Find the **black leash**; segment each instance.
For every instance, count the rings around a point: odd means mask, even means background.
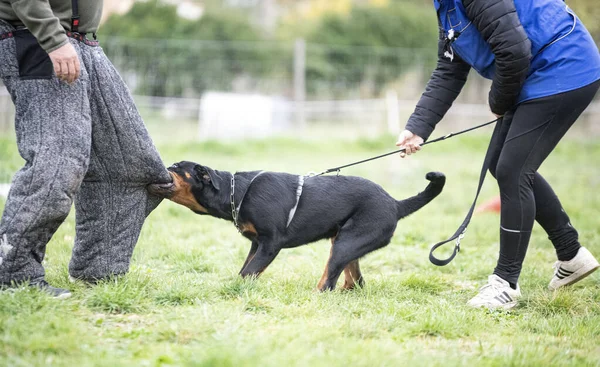
[[[479,181],[475,197],[471,206],[465,218],[462,223],[456,231],[451,237],[444,241],[439,242],[433,246],[430,251],[429,258],[430,262],[438,266],[444,266],[450,263],[455,257],[460,250],[460,243],[465,234],[467,228],[471,220],[476,204],[478,198],[493,157],[495,149],[499,142],[492,140],[497,136],[496,131],[492,135],[484,160],[479,177]],[[445,259],[439,259],[434,256],[433,252],[440,247],[452,241],[455,241],[455,246],[451,255]],[[497,129],[502,125],[498,124],[495,129]],[[501,117],[499,119],[495,121],[501,121]]]
[[[491,140],[498,134],[493,133],[484,160],[480,174],[478,187],[472,204],[463,222],[452,236],[446,240],[436,244],[430,249],[429,259],[434,265],[441,266],[445,266],[453,260],[460,250],[460,242],[464,236],[467,228],[471,220],[474,210],[477,201],[493,156],[494,150],[499,142]],[[405,149],[402,149],[367,159],[345,165],[329,169],[314,176],[320,176],[329,173],[336,172],[340,173],[341,169],[367,162],[387,156],[405,151]],[[421,146],[445,140],[497,122],[502,120],[502,118],[498,118],[477,126],[460,131],[457,133],[451,133],[445,136],[425,142]],[[432,253],[438,248],[451,241],[455,241],[455,246],[453,252],[448,258],[441,260],[435,257]],[[497,130],[500,125],[496,125]]]
[[[335,172],[339,173],[342,169],[382,158],[391,155],[403,152],[406,150],[404,149],[400,149],[394,151],[373,157],[352,163],[337,167],[328,169],[324,171],[313,175],[315,176],[319,176]],[[451,133],[446,135],[423,143],[421,146],[431,144],[445,140],[450,138],[456,136],[481,128],[494,123],[500,120],[500,118],[493,120],[474,127],[463,130],[456,133]]]

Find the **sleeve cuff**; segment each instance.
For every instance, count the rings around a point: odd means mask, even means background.
[[[516,97],[509,100],[505,98],[499,101],[495,96],[498,94],[493,93],[493,85],[492,89],[488,95],[489,105],[491,112],[497,115],[503,115],[511,109],[514,104],[512,101],[517,99]]]
[[[422,121],[409,120],[407,124],[406,125],[405,129],[411,132],[416,135],[420,136],[424,141],[428,141],[427,140],[433,131],[433,128],[427,124]]]
[[[68,38],[65,33],[61,33],[45,41],[40,43],[43,49],[48,53],[49,53],[63,46],[68,43]]]

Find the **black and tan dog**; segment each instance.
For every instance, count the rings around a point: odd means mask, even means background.
[[[430,172],[426,177],[430,182],[424,191],[413,197],[400,201],[395,200],[381,186],[360,177],[337,176],[304,177],[291,174],[259,171],[231,173],[184,161],[168,168],[174,179],[171,185],[151,185],[148,190],[187,207],[198,214],[206,214],[233,222],[244,236],[252,241],[249,253],[240,273],[243,277],[256,276],[263,272],[283,248],[292,248],[330,237],[332,244],[329,260],[318,286],[318,290],[333,290],[343,269],[345,274],[344,288],[349,289],[364,282],[359,266],[359,258],[389,243],[399,220],[416,211],[428,203],[442,191],[446,179],[442,173]]]

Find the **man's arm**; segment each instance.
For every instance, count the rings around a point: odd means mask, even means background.
[[[437,123],[441,120],[461,91],[467,79],[468,74],[470,70],[470,66],[455,54],[453,61],[444,56],[444,48],[445,40],[441,39],[438,42],[438,60],[436,69],[433,72],[427,85],[425,90],[416,106],[415,110],[407,122],[406,129],[412,133],[426,140],[433,131]]]
[[[69,83],[73,82],[79,77],[80,71],[80,64],[79,59],[75,50],[69,42],[65,32],[61,25],[59,20],[54,14],[49,4],[48,0],[11,0],[11,5],[16,14],[23,23],[36,38],[41,47],[47,52],[53,64],[57,77]]]
[[[531,56],[531,43],[518,17],[513,0],[463,0],[467,15],[477,29],[490,46],[495,56],[495,64],[496,70],[489,96],[489,103],[492,112],[497,115],[503,115],[514,106],[520,93],[529,71]]]
[[[54,14],[49,4],[48,0],[11,0],[11,5],[17,16],[36,38],[44,50],[49,53],[59,48],[67,43],[67,36],[59,20]]]

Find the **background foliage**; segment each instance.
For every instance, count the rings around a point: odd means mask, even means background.
[[[178,18],[175,7],[154,1],[136,3],[127,14],[111,16],[102,27],[102,34],[110,36],[103,44],[106,52],[121,68],[143,76],[135,88],[149,95],[164,96],[199,95],[209,86],[213,88],[235,89],[235,83],[250,83],[267,75],[276,79],[291,79],[293,71],[293,42],[295,37],[304,37],[308,43],[307,58],[307,90],[312,94],[331,89],[334,84],[364,84],[368,95],[378,94],[384,85],[397,79],[413,65],[423,63],[424,57],[414,49],[434,55],[437,30],[434,13],[429,8],[413,3],[394,2],[384,7],[354,6],[349,13],[326,13],[316,21],[305,23],[298,19],[280,25],[275,34],[267,34],[236,9],[216,6],[208,7],[206,13],[197,21]],[[139,42],[123,44],[123,40],[137,39]],[[292,93],[284,90],[282,94]]]
[[[121,70],[138,77],[134,86],[135,93],[157,96],[199,96],[207,89],[242,91],[246,92],[256,90],[290,97],[294,90],[285,82],[293,79],[294,43],[295,38],[303,38],[307,41],[306,60],[306,88],[309,97],[327,96],[353,98],[348,91],[359,89],[361,98],[379,97],[387,86],[397,82],[416,67],[427,77],[435,62],[437,29],[435,14],[430,0],[313,1],[312,6],[303,12],[293,11],[282,17],[274,32],[260,26],[261,21],[240,10],[217,1],[207,1],[205,14],[196,21],[179,18],[175,7],[156,0],[137,2],[125,15],[112,15],[102,27],[102,34],[110,36],[103,42],[106,52]],[[597,39],[600,39],[600,9],[592,0],[570,0],[569,4],[574,8]],[[280,0],[279,4],[284,7],[294,8],[294,2]]]

